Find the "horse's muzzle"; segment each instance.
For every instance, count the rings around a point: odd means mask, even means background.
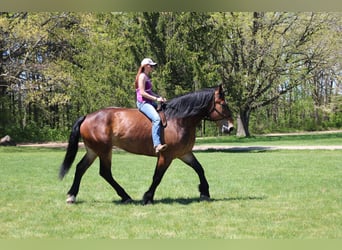
[[[234,130],[234,126],[233,123],[232,123],[228,121],[226,123],[222,124],[221,131],[223,134],[229,134]]]

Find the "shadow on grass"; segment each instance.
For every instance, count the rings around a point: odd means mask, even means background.
[[[252,152],[259,153],[266,152],[272,150],[274,150],[274,148],[265,146],[247,146],[237,147],[239,146],[233,147],[226,147],[215,146],[215,147],[210,148],[212,147],[205,148],[207,147],[202,148],[198,148],[193,150],[195,152],[210,152],[208,153],[215,152],[222,152],[241,153],[247,153]]]
[[[211,203],[215,202],[234,201],[238,201],[257,200],[262,200],[266,198],[267,197],[259,197],[253,196],[250,196],[246,197],[239,197],[219,198],[212,198],[209,200],[199,200],[201,199],[197,197],[195,198],[168,198],[158,199],[154,201],[154,204],[160,204],[158,203],[167,204],[172,204],[176,203],[184,205],[189,205],[189,204],[202,202],[204,203],[206,202]]]
[[[172,204],[189,205],[193,203],[209,203],[218,202],[241,201],[262,200],[266,199],[266,197],[264,196],[247,196],[245,197],[239,197],[219,198],[212,198],[209,200],[202,200],[201,201],[199,197],[185,198],[169,198],[155,199],[153,205],[159,204]],[[129,203],[122,203],[122,202],[118,200],[116,200],[112,202],[117,205],[143,205],[143,204],[142,200],[134,200]],[[96,202],[98,201],[94,201],[92,202]]]

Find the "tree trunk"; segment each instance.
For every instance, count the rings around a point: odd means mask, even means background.
[[[248,110],[240,110],[240,112],[237,118],[237,136],[242,137],[248,137],[250,136],[249,127],[249,123],[250,111]]]

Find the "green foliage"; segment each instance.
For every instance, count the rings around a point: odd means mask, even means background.
[[[292,99],[288,97],[295,92],[302,92],[300,97],[296,101],[300,99],[307,99],[308,94],[314,98],[321,87],[311,88],[318,85],[317,77],[321,74],[321,71],[330,70],[330,67],[323,66],[322,58],[326,58],[325,64],[334,64],[335,60],[331,60],[333,52],[326,48],[323,44],[330,48],[336,48],[334,44],[329,44],[327,39],[322,37],[322,30],[335,35],[339,22],[337,16],[317,13],[274,13],[270,12],[262,13],[250,13],[223,13],[217,15],[221,22],[227,24],[229,33],[226,28],[222,30],[222,37],[223,45],[221,49],[222,59],[224,63],[223,71],[224,81],[234,100],[237,111],[240,115],[242,127],[238,128],[238,133],[249,135],[248,127],[251,114],[264,107],[276,103],[284,95],[287,101],[285,105],[292,104]],[[322,79],[321,83],[328,84],[326,80]],[[329,91],[329,87],[325,86],[324,90]],[[288,111],[287,107],[279,107],[284,109]],[[277,118],[279,114],[273,112]],[[241,128],[248,131],[239,131]],[[315,122],[311,118],[310,123]],[[338,74],[339,70],[334,72]],[[334,79],[338,79],[335,75]]]
[[[5,130],[7,135],[8,134],[12,136],[10,137],[16,142],[41,142],[62,141],[66,141],[70,133],[70,129],[68,128],[52,128],[48,126],[38,126],[37,123],[33,123],[33,122],[26,125],[25,128],[15,127],[10,127]]]
[[[241,118],[237,131],[245,134],[278,131],[301,130],[317,130],[341,127],[341,92],[340,87],[341,55],[335,52],[341,50],[341,39],[339,29],[341,22],[340,13],[287,13],[283,12],[181,13],[158,12],[118,13],[56,12],[26,13],[0,13],[0,62],[0,134],[13,133],[13,128],[23,131],[47,128],[66,131],[79,116],[107,106],[135,107],[134,79],[142,58],[151,57],[159,63],[152,77],[156,92],[170,99],[177,95],[223,83],[226,89],[228,102],[237,118]],[[216,135],[217,129],[208,127],[207,135]]]

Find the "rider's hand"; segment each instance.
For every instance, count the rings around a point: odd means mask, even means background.
[[[166,99],[162,97],[158,97],[157,100],[157,102],[166,102]]]

